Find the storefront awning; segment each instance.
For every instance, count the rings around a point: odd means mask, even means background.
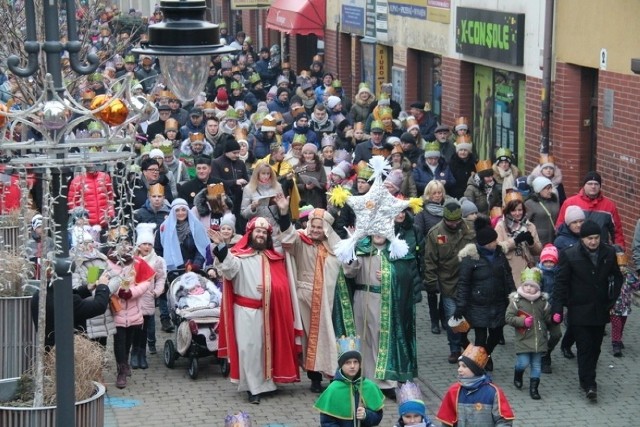
[[[320,38],[324,38],[324,29],[326,21],[326,7],[325,0],[274,0],[268,12],[266,23],[267,28],[276,30],[294,35],[296,34],[305,35],[314,34]]]

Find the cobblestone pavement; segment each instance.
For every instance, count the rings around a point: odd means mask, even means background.
[[[200,373],[196,380],[190,379],[187,372],[188,360],[183,358],[177,359],[174,370],[167,368],[163,362],[161,349],[166,339],[175,337],[160,331],[158,322],[158,354],[149,356],[150,369],[146,370],[134,370],[127,387],[121,391],[114,387],[115,375],[112,368],[105,376],[108,388],[108,398],[105,411],[105,426],[110,427],[169,426],[224,426],[224,417],[229,413],[245,409],[251,416],[254,427],[279,426],[298,427],[319,425],[319,416],[312,406],[316,395],[309,391],[310,382],[303,373],[301,383],[281,387],[274,395],[263,398],[260,405],[248,405],[246,394],[237,392],[235,386],[222,376],[219,366],[211,363],[211,358],[200,359]],[[542,375],[540,389],[542,400],[536,402],[528,397],[527,370],[523,390],[516,390],[512,383],[515,358],[513,347],[514,329],[505,328],[506,346],[499,346],[494,353],[494,381],[503,388],[516,413],[515,426],[555,426],[559,425],[624,426],[640,425],[635,411],[640,373],[639,361],[640,339],[638,313],[632,313],[626,326],[624,358],[614,358],[611,353],[610,336],[605,336],[598,368],[598,403],[594,404],[587,401],[578,386],[576,360],[567,360],[556,350],[553,355],[553,374]],[[431,416],[438,409],[442,395],[455,379],[455,366],[447,363],[448,349],[445,334],[435,335],[430,332],[426,301],[418,305],[418,339],[419,381]],[[392,426],[398,417],[396,403],[387,399],[382,426]]]

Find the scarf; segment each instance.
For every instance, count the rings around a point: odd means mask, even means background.
[[[182,244],[188,236],[190,231],[189,224],[189,223],[186,219],[185,221],[177,222],[176,227],[176,229],[178,237],[178,241]]]
[[[528,294],[523,291],[523,287],[521,286],[519,287],[518,287],[516,291],[518,295],[527,300],[531,302],[533,302],[540,298],[541,294],[541,292],[539,288],[535,294]]]
[[[324,126],[327,122],[329,119],[329,115],[326,115],[324,119],[325,120],[318,120],[316,116],[314,111],[311,115],[311,119],[320,127]]]
[[[487,382],[488,378],[486,374],[478,377],[466,378],[459,378],[460,385],[468,391],[472,391],[480,387],[483,383]]]
[[[443,217],[443,210],[444,208],[442,204],[433,202],[427,202],[427,204],[426,209],[428,213],[434,216],[441,217]]]
[[[522,220],[518,221],[514,219],[511,215],[507,214],[504,217],[504,221],[508,232],[511,236],[512,235],[517,232],[523,227],[525,227],[525,222],[524,217]]]
[[[305,171],[309,172],[313,172],[316,171],[316,165],[317,167],[315,160],[311,162],[305,162],[304,165]]]

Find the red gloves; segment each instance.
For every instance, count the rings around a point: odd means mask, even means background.
[[[560,313],[555,313],[554,315],[553,313],[552,319],[554,323],[559,324],[562,322],[562,314]]]
[[[532,316],[527,316],[524,320],[524,324],[526,328],[531,328],[532,325],[534,320]]]
[[[118,295],[121,299],[128,300],[131,298],[132,298],[132,294],[130,290],[126,290],[122,288],[120,288],[118,292]]]

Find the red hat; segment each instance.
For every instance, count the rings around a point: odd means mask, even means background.
[[[556,247],[552,244],[548,243],[550,244],[545,245],[541,252],[540,259],[541,262],[550,261],[554,262],[556,265],[558,262],[558,251]]]
[[[229,106],[228,101],[228,95],[225,88],[219,88],[217,92],[215,101],[214,101],[218,109],[222,110],[226,110]]]

